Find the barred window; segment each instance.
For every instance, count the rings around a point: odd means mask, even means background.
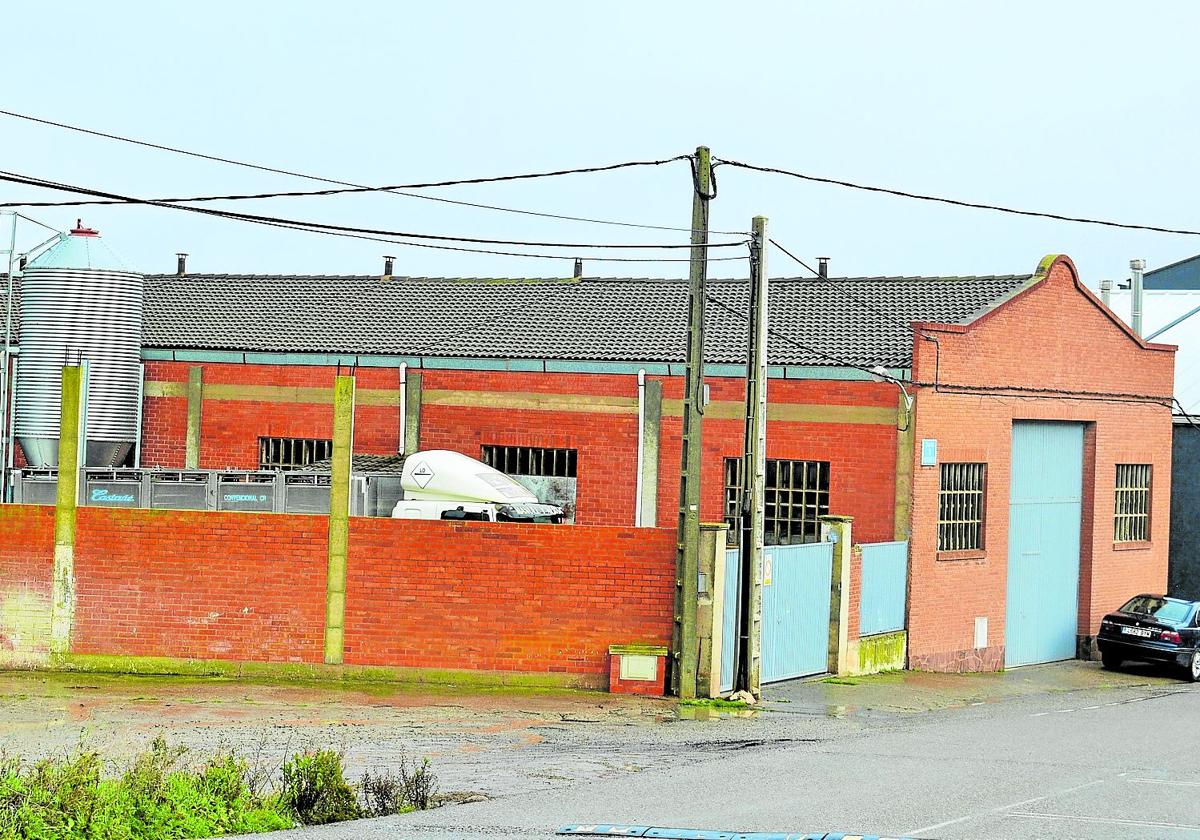
[[[332,440],[325,439],[271,437],[259,437],[259,470],[288,470],[302,468],[317,462],[329,460],[332,456],[333,450]]]
[[[829,514],[829,462],[817,461],[767,459],[766,464],[764,505],[764,543],[768,546],[818,542],[820,538],[819,516]],[[736,543],[741,523],[743,459],[739,458],[725,458],[725,520],[729,525],[728,537],[730,543]]]
[[[577,478],[577,451],[573,449],[498,445],[483,445],[481,449],[483,462],[501,472],[512,475]]]
[[[982,463],[942,463],[940,467],[938,534],[938,551],[978,550],[983,548],[984,530],[986,465]]]
[[[1114,541],[1119,542],[1145,541],[1149,539],[1150,494],[1152,467],[1148,464],[1116,464],[1114,533]]]

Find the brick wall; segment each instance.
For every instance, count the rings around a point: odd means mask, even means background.
[[[909,631],[910,666],[938,670],[987,670],[1003,667],[1012,424],[1020,420],[1058,420],[1085,423],[1083,524],[1078,634],[1083,638],[1097,633],[1100,618],[1138,591],[1161,591],[1166,583],[1172,423],[1167,404],[1068,397],[1073,393],[1148,395],[1168,400],[1173,386],[1173,351],[1145,346],[1114,322],[1100,303],[1078,286],[1074,266],[1064,258],[1054,262],[1045,280],[968,328],[927,328],[940,342],[940,391],[933,390],[937,345],[917,335],[914,354],[914,379],[922,383],[917,400]],[[940,462],[979,461],[987,463],[985,548],[968,556],[939,555],[936,545],[939,468],[920,466],[920,441],[925,438],[937,439]],[[1152,540],[1130,549],[1113,545],[1115,463],[1152,463]],[[954,384],[982,389],[1012,386],[1059,389],[1068,393],[1038,395],[1020,391],[952,393]],[[974,617],[988,618],[987,648],[974,648]]]
[[[424,392],[454,391],[487,394],[527,394],[563,397],[549,410],[470,405],[423,404],[421,416],[421,449],[447,448],[478,457],[483,443],[570,448],[578,450],[577,523],[593,525],[632,525],[634,517],[637,448],[636,375],[423,370]],[[291,389],[286,404],[248,399],[215,399],[206,395],[203,407],[200,465],[206,468],[257,468],[259,436],[330,438],[333,429],[330,405],[311,401],[308,389],[332,387],[333,367],[204,364],[204,385],[276,386]],[[861,540],[891,539],[893,526],[896,429],[889,424],[770,421],[768,432],[768,458],[822,460],[831,462],[831,512],[854,516]],[[890,383],[810,380],[770,380],[771,404],[888,408],[896,406],[897,391]],[[743,421],[708,416],[704,422],[703,518],[719,522],[723,514],[724,458],[740,456],[743,446]],[[187,401],[181,396],[146,398],[143,464],[182,467]],[[397,451],[399,435],[398,396],[388,405],[358,405],[355,417],[355,448],[358,453],[389,454]],[[658,526],[673,527],[677,514],[681,419],[664,412],[659,461]],[[396,369],[359,368],[357,388],[382,394],[399,392]],[[732,378],[709,378],[711,400],[737,403],[744,399],[744,381]],[[147,365],[147,379],[186,383],[188,364],[154,361]],[[664,400],[682,399],[682,379],[663,377]],[[614,396],[624,401],[617,406],[603,401]]]
[[[438,522],[352,518],[348,569],[345,660],[346,664],[579,674],[603,684],[610,644],[668,644],[672,627],[675,540],[671,530],[600,527]],[[71,653],[255,661],[320,663],[323,659],[328,520],[317,516],[79,508],[75,560],[76,599],[71,640]],[[35,659],[48,653],[53,546],[53,507],[4,505],[0,515],[0,663]]]
[[[669,644],[672,627],[675,537],[672,530],[574,526],[554,527],[500,523],[451,523],[355,518],[351,523],[348,571],[345,660],[349,664],[600,674],[608,673],[607,650],[610,644]]]
[[[41,506],[0,505],[0,664],[18,664],[44,657],[49,648],[51,591],[53,560],[53,508]]]
[[[84,507],[79,509],[75,564],[77,598],[71,645],[74,653],[313,663],[322,662],[327,544],[325,517],[177,511],[123,510]]]

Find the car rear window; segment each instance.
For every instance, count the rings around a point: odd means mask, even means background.
[[[1161,621],[1178,622],[1185,620],[1191,611],[1191,604],[1184,602],[1149,596],[1139,596],[1132,599],[1121,608],[1121,612],[1152,617]]]

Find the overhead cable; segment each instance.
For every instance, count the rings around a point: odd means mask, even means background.
[[[207,154],[145,141],[0,109],[2,115],[117,141],[245,168],[349,188],[343,190],[299,191],[155,199],[175,203],[328,195],[350,192],[384,192],[406,197],[489,210],[585,223],[647,229],[691,232],[689,228],[611,220],[536,211],[413,193],[402,191],[432,187],[487,183],[603,172],[632,167],[655,166],[687,159],[687,154],[664,159],[629,161],[614,164],[516,175],[465,179],[427,183],[404,184],[372,187],[358,183]],[[127,203],[119,200],[105,199],[90,199],[62,202],[12,202],[0,205],[6,207],[24,206],[29,207],[78,206]],[[722,234],[741,235],[742,231],[713,231]]]
[[[1200,236],[1200,230],[1182,229],[1073,216],[1048,212],[1026,210],[997,205],[973,202],[926,194],[917,193],[807,174],[775,167],[757,165],[729,159],[720,159],[719,164],[771,174],[783,175],[806,181],[843,187],[863,191],[886,194],[898,197],[974,209],[988,210],[1008,214],[1124,229],[1146,231],[1181,235]]]
[[[412,232],[338,225],[309,221],[176,204],[149,199],[142,199],[95,189],[37,178],[7,171],[0,170],[0,180],[44,188],[102,197],[119,199],[124,203],[154,206],[249,222],[270,223],[300,228],[348,233],[366,234],[416,239],[494,245],[595,249],[634,249],[647,250],[690,249],[697,246],[687,244],[587,243],[522,241]],[[701,246],[710,249],[744,246],[746,240],[712,243]]]

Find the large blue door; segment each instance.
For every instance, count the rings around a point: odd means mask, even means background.
[[[1081,523],[1083,443],[1083,427],[1079,424],[1055,422],[1017,422],[1013,423],[1005,643],[1006,666],[1014,666],[1073,658],[1076,654]]]
[[[766,683],[826,672],[828,657],[833,543],[766,547],[764,551],[761,682]]]

